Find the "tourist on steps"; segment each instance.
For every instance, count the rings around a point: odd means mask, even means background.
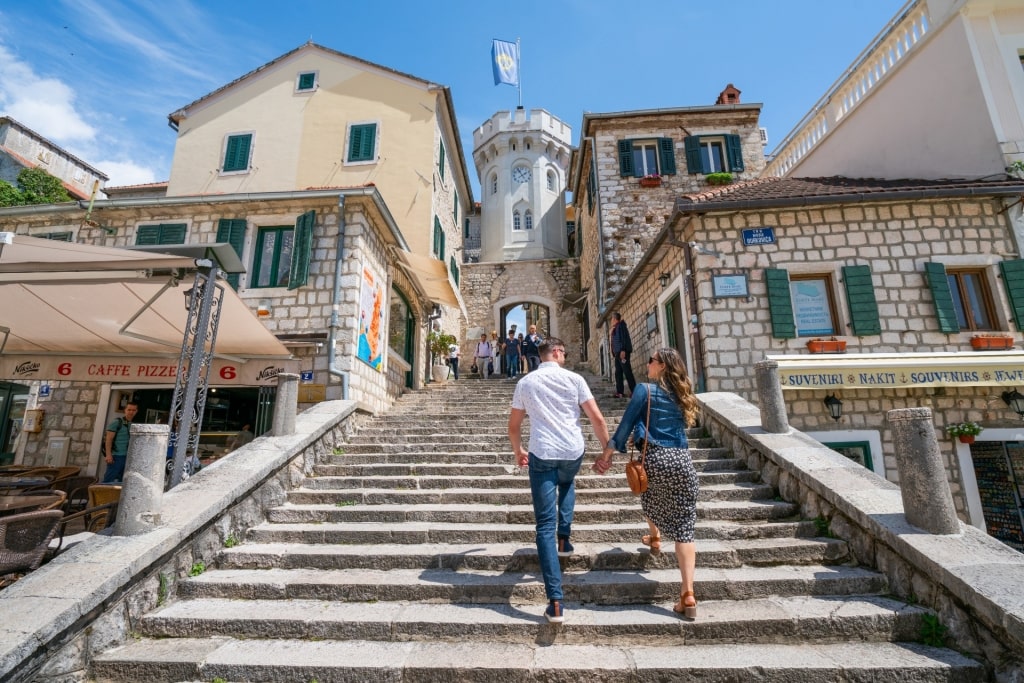
[[[632,434],[636,451],[643,452],[645,440],[644,468],[648,477],[648,489],[641,496],[641,505],[649,527],[649,534],[642,537],[641,542],[650,547],[652,554],[660,554],[662,533],[675,541],[675,552],[681,576],[681,597],[673,610],[689,619],[696,619],[697,603],[694,595],[696,506],[699,489],[698,477],[689,453],[685,427],[695,424],[698,408],[683,361],[676,350],[662,347],[648,360],[648,378],[653,381],[636,387],[617,430],[592,467],[602,475],[611,467],[613,451],[626,452],[626,439]]]

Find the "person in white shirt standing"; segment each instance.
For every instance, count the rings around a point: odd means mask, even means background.
[[[449,347],[449,366],[455,380],[459,380],[459,364],[460,350],[458,345],[453,343]]]
[[[488,341],[486,333],[481,333],[480,339],[477,343],[474,355],[474,361],[477,365],[480,376],[484,379],[488,379],[488,367],[492,357],[492,346]]]
[[[588,417],[600,444],[606,445],[610,438],[605,420],[586,382],[580,375],[565,369],[565,345],[560,339],[552,337],[541,342],[539,349],[541,364],[519,381],[514,392],[508,426],[508,432],[516,465],[528,466],[536,528],[536,544],[549,605],[544,613],[549,622],[560,623],[564,619],[562,580],[559,556],[568,557],[574,552],[570,540],[575,500],[575,478],[581,466],[585,445],[580,420],[581,409]],[[527,414],[530,418],[529,450],[522,445],[522,423]]]

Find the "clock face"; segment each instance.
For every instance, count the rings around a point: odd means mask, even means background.
[[[532,173],[528,167],[520,166],[514,168],[512,172],[512,179],[518,183],[524,183],[529,181]]]

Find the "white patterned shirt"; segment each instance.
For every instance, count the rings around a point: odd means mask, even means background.
[[[581,405],[594,398],[586,382],[580,375],[564,368],[555,361],[547,361],[540,364],[537,370],[530,372],[517,383],[512,401],[512,408],[524,410],[530,419],[530,431],[528,451],[540,459],[551,460],[575,460],[584,454],[585,444],[580,421]]]

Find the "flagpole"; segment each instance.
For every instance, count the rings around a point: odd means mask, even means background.
[[[517,87],[519,99],[518,108],[522,110],[522,64],[521,55],[520,38],[517,36],[516,46],[517,44],[517,56],[519,63],[517,69],[518,82]]]

